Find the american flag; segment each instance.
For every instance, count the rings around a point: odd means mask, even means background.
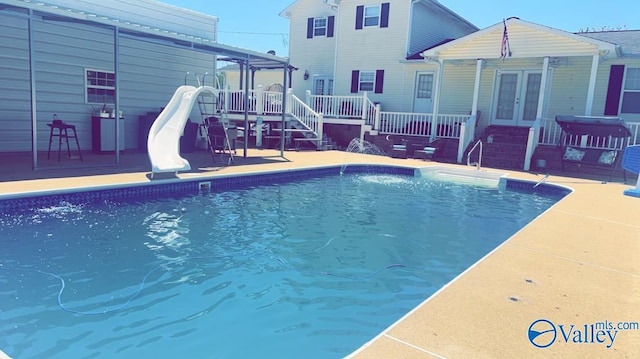
[[[503,23],[504,27],[502,40],[501,47],[501,58],[504,59],[508,56],[510,57],[511,55],[509,44],[507,29],[506,20],[503,19]]]

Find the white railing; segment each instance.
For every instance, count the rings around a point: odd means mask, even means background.
[[[376,128],[379,132],[385,134],[404,135],[427,136],[438,138],[459,138],[460,134],[460,125],[469,119],[469,115],[441,114],[437,116],[436,124],[435,128],[431,125],[433,121],[433,115],[424,113],[390,112],[380,111],[380,123],[379,128]]]
[[[409,113],[405,112],[388,112],[380,111],[380,117],[379,124],[376,130],[383,134],[403,135],[430,136],[430,126],[432,118],[432,114]]]
[[[282,113],[282,99],[283,95],[281,92],[265,91],[262,90],[262,86],[258,86],[258,89],[254,90],[249,90],[249,101],[248,112],[253,114],[264,115],[278,115]],[[226,89],[228,90],[221,90],[221,103],[225,111],[232,113],[244,113],[245,105],[245,90],[239,90],[233,91]]]
[[[626,144],[624,138],[615,138],[608,136],[579,136],[569,135],[562,138],[562,128],[552,119],[543,119],[541,123],[542,138],[539,144],[548,145],[558,145],[562,139],[562,145],[566,145],[590,148],[615,149],[622,149],[624,145],[636,145],[640,144],[640,123],[636,122],[627,123],[627,127],[630,129],[631,133],[628,144]]]
[[[312,108],[294,95],[290,88],[287,93],[287,113],[293,117],[309,129],[313,131],[320,142],[323,136],[323,114],[315,112]]]
[[[367,98],[366,93],[362,96],[344,96],[322,95],[311,95],[311,91],[307,91],[305,103],[315,112],[323,114],[324,117],[355,119],[365,119],[366,113],[363,109]]]

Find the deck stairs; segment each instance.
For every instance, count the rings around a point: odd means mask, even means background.
[[[506,169],[522,170],[524,165],[526,150],[529,128],[525,127],[491,125],[485,129],[484,133],[479,138],[483,143],[482,165],[488,167]],[[473,162],[478,161],[478,152],[476,151],[471,154],[470,159]],[[466,159],[469,152],[476,141],[473,141],[466,150],[463,157]]]

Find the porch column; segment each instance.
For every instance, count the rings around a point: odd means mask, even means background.
[[[539,141],[540,129],[542,122],[542,117],[543,113],[545,96],[547,89],[549,66],[549,58],[548,56],[543,59],[542,75],[540,85],[538,103],[536,113],[536,118],[533,125],[529,130],[529,132],[523,168],[524,171],[529,171],[531,167],[531,161],[536,148],[537,148]]]
[[[543,64],[541,81],[540,85],[538,103],[536,114],[536,120],[542,119],[542,115],[544,104],[545,94],[547,90],[548,75],[549,69],[549,57],[545,57],[543,60]]]
[[[478,102],[480,86],[480,82],[481,78],[482,68],[484,61],[483,59],[477,59],[476,68],[476,72],[474,88],[473,102],[472,104],[471,115],[476,115],[477,111]]]
[[[474,87],[474,91],[470,117],[475,120],[470,122],[468,121],[462,124],[459,138],[458,149],[457,162],[462,163],[464,152],[468,144],[472,142],[475,137],[475,131],[477,120],[477,110],[480,87],[483,59],[477,59],[476,66],[476,71]]]
[[[432,142],[436,139],[437,133],[437,125],[438,119],[439,103],[441,88],[442,81],[441,80],[443,72],[443,59],[438,59],[438,68],[436,77],[435,82],[433,98],[433,106],[432,117],[430,132],[430,142]]]
[[[592,56],[592,64],[588,89],[587,99],[586,103],[585,114],[587,116],[592,116],[592,110],[595,91],[595,87],[597,76],[597,71],[599,64],[600,55],[598,54]]]

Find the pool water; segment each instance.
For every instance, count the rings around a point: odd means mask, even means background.
[[[14,358],[273,358],[340,358],[360,347],[559,200],[554,197],[424,180],[419,177],[358,174],[322,177],[301,181],[141,202],[104,202],[98,205],[63,203],[56,206],[5,215],[0,220],[0,348]]]

